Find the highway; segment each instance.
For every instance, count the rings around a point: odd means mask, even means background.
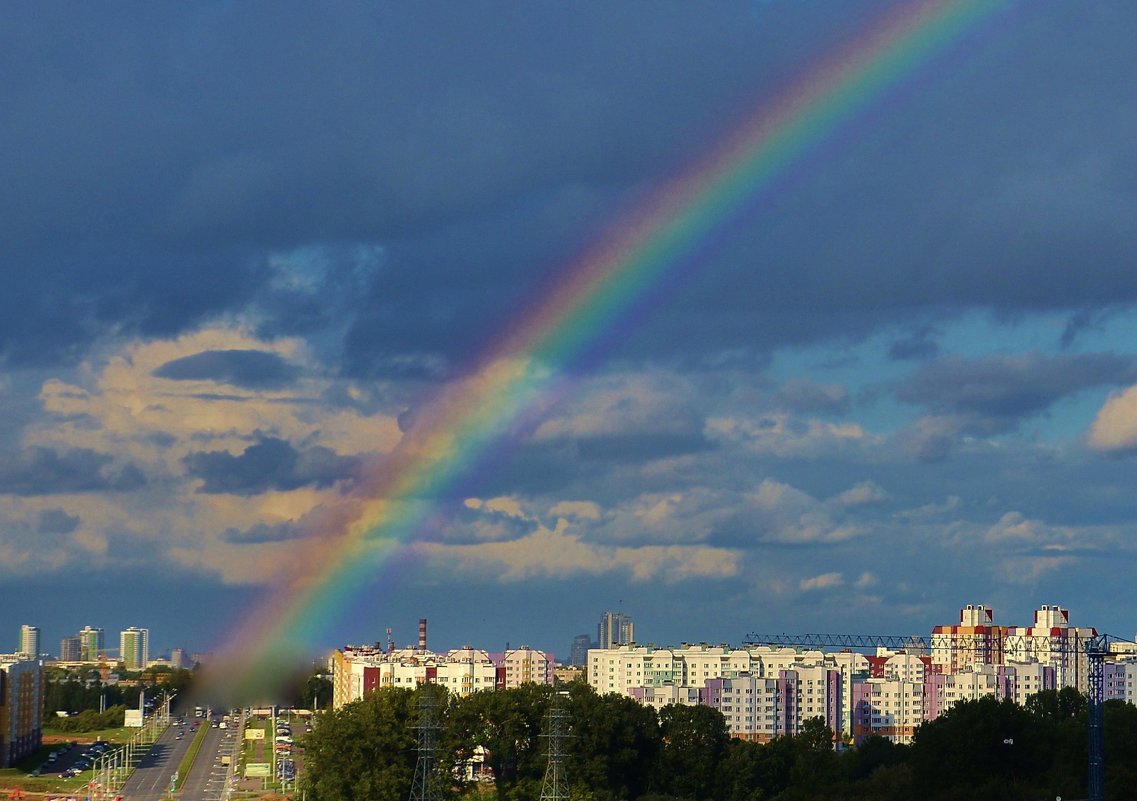
[[[189,718],[186,725],[170,727],[158,740],[123,787],[121,794],[123,801],[161,801],[170,797],[171,781],[196,734],[191,727],[194,718]],[[228,776],[229,768],[220,764],[220,758],[223,753],[233,753],[241,735],[239,720],[234,726],[223,729],[212,727],[209,719],[200,719],[200,725],[206,727],[201,746],[187,776],[179,776],[174,796],[182,801],[220,801]]]
[[[159,801],[167,796],[170,788],[172,776],[186,752],[192,739],[189,735],[178,740],[177,735],[181,727],[169,727],[144,757],[123,787],[120,794],[125,801]]]
[[[242,728],[238,717],[227,729],[209,728],[206,732],[201,748],[189,773],[182,784],[180,797],[185,801],[217,801],[221,798],[230,774],[230,767],[221,764],[221,756],[226,755],[235,756],[240,743]]]

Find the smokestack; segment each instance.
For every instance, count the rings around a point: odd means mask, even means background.
[[[386,631],[387,637],[387,653],[393,653],[395,647],[393,637],[393,631],[391,627],[387,627]]]
[[[425,651],[427,642],[427,618],[421,618],[419,622],[419,630],[418,649],[421,651]]]

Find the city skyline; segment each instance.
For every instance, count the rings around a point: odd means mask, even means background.
[[[0,29],[13,32],[0,97],[13,123],[0,129],[0,270],[0,606],[13,631],[31,622],[49,651],[95,618],[108,635],[145,623],[156,651],[248,646],[268,656],[290,638],[311,651],[385,636],[412,643],[415,621],[426,616],[439,643],[527,644],[561,654],[607,610],[627,611],[641,641],[735,641],[763,629],[923,632],[954,605],[981,601],[1013,620],[1056,600],[1081,624],[1127,638],[1137,625],[1124,602],[1137,546],[1132,461],[1137,451],[1137,220],[1137,137],[1130,49],[1137,8],[1058,3],[869,0],[853,5],[733,0],[708,6],[584,3],[340,8],[325,14],[294,2],[263,9],[223,4],[136,9],[46,3],[0,10]]]

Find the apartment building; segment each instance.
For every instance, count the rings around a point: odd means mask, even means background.
[[[856,684],[853,689],[854,707],[853,739],[856,744],[871,736],[881,736],[899,743],[910,743],[917,727],[926,719],[928,702],[926,684],[922,681],[915,681],[897,677],[871,678]],[[943,674],[929,674],[939,676]]]
[[[1000,664],[1003,659],[1003,644],[1007,632],[1005,627],[994,625],[994,610],[984,605],[969,605],[960,610],[960,622],[956,625],[938,625],[933,628],[931,636],[931,662],[940,673],[950,674],[975,664]]]
[[[0,654],[0,768],[6,768],[39,748],[42,741],[42,711],[44,699],[44,683],[42,662],[37,658],[30,658],[21,653],[6,655]]]
[[[120,632],[119,647],[119,660],[124,664],[124,668],[129,671],[137,671],[145,669],[149,663],[149,633],[147,628],[130,627]]]
[[[1087,643],[1097,636],[1096,628],[1069,626],[1069,611],[1057,605],[1043,605],[1035,611],[1033,625],[1025,627],[1011,627],[1007,629],[1006,660],[1018,662],[1036,662],[1054,667],[1056,672],[1056,680],[1059,687],[1074,687],[1084,694],[1089,691],[1089,659],[1086,650]]]
[[[492,655],[485,651],[468,646],[439,654],[419,648],[407,648],[387,651],[371,646],[347,646],[332,653],[330,660],[333,688],[333,709],[361,699],[368,693],[383,687],[402,687],[410,689],[427,682],[446,687],[453,695],[464,696],[482,690],[502,689],[528,683],[552,684],[554,680],[554,668],[551,655],[535,649],[524,647]]]

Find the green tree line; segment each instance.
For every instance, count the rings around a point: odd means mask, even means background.
[[[103,685],[97,668],[76,671],[48,670],[44,688],[44,725],[54,730],[73,732],[94,730],[103,726],[87,728],[74,728],[81,723],[67,723],[68,718],[61,718],[55,713],[66,712],[69,716],[91,722],[100,709],[119,708],[116,725],[122,725],[122,709],[138,707],[140,693],[145,692],[148,698],[154,698],[164,692],[175,693],[185,698],[194,678],[193,670],[157,668],[129,676],[139,683]]]
[[[723,715],[706,706],[668,706],[659,712],[616,694],[598,696],[586,683],[574,682],[553,687],[531,685],[503,691],[482,691],[459,699],[430,684],[411,689],[382,689],[353,704],[322,714],[307,742],[301,788],[312,801],[406,801],[410,792],[417,758],[416,737],[421,695],[431,693],[438,713],[438,780],[446,799],[492,795],[494,801],[537,801],[547,766],[546,719],[554,702],[567,713],[570,725],[562,748],[571,801],[954,801],[961,798],[1007,801],[1086,797],[1087,789],[1087,723],[1085,698],[1072,689],[1039,693],[1025,707],[989,698],[960,704],[918,729],[910,746],[897,745],[883,738],[870,738],[857,747],[835,752],[833,734],[819,718],[806,721],[800,733],[761,744],[730,738]],[[1104,708],[1106,798],[1112,801],[1131,798],[1137,782],[1137,708],[1121,702],[1107,702]],[[466,782],[461,767],[478,752],[494,777],[492,784]]]

